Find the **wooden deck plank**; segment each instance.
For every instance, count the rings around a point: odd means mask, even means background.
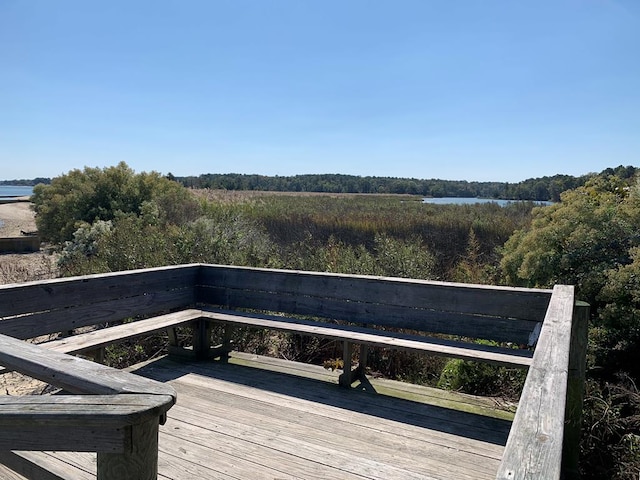
[[[276,448],[269,443],[277,439],[267,434],[251,431],[232,421],[215,417],[211,418],[189,409],[176,410],[170,420],[177,421],[179,426],[175,433],[179,440],[197,443],[201,452],[204,446],[209,446],[204,457],[197,456],[201,459],[208,458],[207,467],[216,467],[219,450],[227,457],[222,459],[226,468],[232,470],[238,478],[247,479],[273,474],[272,478],[291,478],[339,480],[361,480],[368,477],[363,477],[321,462],[316,457],[320,457],[320,452],[315,451],[311,453],[304,445],[292,444],[288,441]],[[171,431],[171,421],[162,430]],[[290,449],[296,448],[292,454]],[[200,423],[196,426],[193,422]]]
[[[483,446],[488,443],[483,440],[475,440],[472,436],[480,436],[484,431],[474,432],[466,437],[460,436],[442,421],[442,412],[440,408],[433,409],[429,406],[422,408],[409,402],[390,402],[386,399],[379,399],[374,396],[357,392],[333,402],[324,402],[298,398],[291,396],[258,391],[250,387],[244,387],[225,382],[216,381],[215,385],[209,384],[210,380],[190,375],[174,382],[180,388],[184,388],[190,396],[202,395],[208,388],[214,388],[217,395],[221,396],[221,402],[229,397],[240,396],[244,402],[250,401],[250,408],[256,408],[260,405],[275,406],[281,409],[286,408],[301,415],[315,415],[325,421],[337,420],[347,425],[370,428],[382,434],[392,428],[395,435],[425,441],[425,439],[459,450],[475,451],[477,443]],[[452,412],[451,421],[466,427],[465,431],[473,431],[475,426],[464,423],[466,416],[456,418],[456,412]],[[485,456],[493,458],[502,450],[501,446],[490,443]],[[341,395],[340,391],[332,389],[318,394]],[[434,433],[426,438],[424,432],[425,427]],[[305,389],[307,396],[314,387],[307,384]],[[320,398],[314,395],[310,398]]]
[[[31,452],[22,451],[18,452],[0,452],[0,461],[29,479],[36,478],[40,480],[96,480],[95,472],[91,473],[86,467],[91,468],[90,464],[80,468],[76,464],[68,462],[64,454],[49,452]],[[91,457],[85,456],[84,459],[87,460]]]
[[[5,466],[1,464],[0,465],[0,477],[4,480],[28,480],[27,478],[17,473]]]
[[[197,478],[242,480],[247,479],[273,479],[292,480],[296,477],[280,470],[266,467],[252,460],[254,453],[249,457],[250,452],[245,442],[236,442],[229,438],[222,435],[216,436],[210,433],[207,446],[193,441],[198,438],[191,435],[190,425],[181,425],[172,431],[172,424],[177,422],[171,422],[161,433],[160,440],[160,451],[159,470],[167,478],[177,480]],[[172,434],[178,432],[186,439]]]
[[[268,430],[278,439],[284,431],[289,436],[305,438],[305,443],[321,448],[328,446],[339,449],[346,448],[352,458],[363,457],[375,458],[380,462],[418,474],[425,474],[431,469],[436,472],[446,470],[455,478],[493,478],[499,459],[489,462],[475,454],[461,450],[456,450],[423,440],[403,436],[401,432],[403,425],[399,424],[393,433],[351,423],[316,413],[302,412],[265,403],[250,401],[236,395],[222,396],[218,391],[216,404],[205,401],[204,392],[191,392],[180,383],[179,388],[189,392],[189,408],[201,410],[207,405],[206,416],[234,418],[234,422],[242,424],[245,429],[257,424]],[[482,472],[482,476],[468,476],[468,471]],[[424,458],[429,458],[428,465]]]
[[[469,452],[478,460],[470,463],[473,468],[486,463],[492,473],[486,477],[481,476],[477,478],[493,478],[502,453],[510,422],[485,417],[480,419],[488,426],[474,428],[460,421],[456,422],[456,412],[440,408],[430,409],[428,414],[415,408],[415,402],[402,402],[394,409],[384,405],[386,399],[381,395],[368,395],[363,392],[349,391],[326,385],[330,389],[321,389],[314,393],[307,383],[302,384],[300,378],[291,378],[305,393],[305,398],[289,397],[269,389],[273,387],[273,378],[265,378],[264,372],[252,372],[247,367],[236,371],[233,365],[215,364],[185,365],[183,369],[171,361],[165,370],[156,366],[152,378],[168,380],[174,378],[172,382],[179,391],[183,388],[191,403],[192,393],[200,388],[199,394],[206,398],[211,395],[209,388],[215,388],[217,403],[233,403],[233,395],[238,389],[245,390],[244,396],[249,398],[248,409],[256,409],[260,404],[267,410],[273,408],[272,416],[293,419],[298,422],[300,417],[317,416],[320,428],[331,430],[331,422],[343,423],[343,428],[370,428],[372,436],[398,436],[400,443],[403,437],[416,441],[425,442],[424,453],[433,448],[440,448],[445,452]],[[205,373],[213,368],[219,376],[225,377],[225,371],[241,385],[219,379],[215,380],[215,387],[210,384],[211,379]],[[340,397],[335,405],[325,405],[329,399]],[[276,383],[280,386],[287,377],[280,375]],[[462,414],[462,419],[472,419],[476,417]],[[491,438],[494,443],[485,440],[482,436]],[[404,420],[401,425],[399,429],[398,420]],[[189,373],[195,371],[203,375]],[[454,454],[451,462],[456,462]]]
[[[206,442],[210,439],[210,428],[215,432],[237,439],[261,449],[268,447],[269,452],[260,459],[281,465],[289,472],[301,478],[336,479],[356,478],[387,479],[430,480],[434,478],[428,475],[420,475],[403,468],[388,464],[375,458],[373,445],[371,449],[372,455],[360,456],[350,448],[350,444],[336,435],[333,444],[321,445],[309,441],[308,436],[314,436],[313,430],[306,429],[302,431],[293,424],[288,428],[280,430],[273,428],[271,420],[259,426],[248,425],[240,419],[230,419],[217,415],[177,406],[172,414],[172,418],[180,420],[182,426],[192,421],[204,426],[191,425],[190,437]],[[255,451],[250,455],[255,458]]]
[[[515,404],[498,397],[481,397],[463,393],[418,385],[405,382],[367,375],[368,385],[361,383],[354,383],[353,388],[363,390],[372,389],[377,392],[400,398],[410,399],[416,402],[449,407],[455,410],[470,412],[512,421],[514,416]],[[251,366],[274,372],[296,375],[306,378],[338,384],[341,370],[331,370],[318,365],[296,362],[278,358],[262,356],[240,352],[232,352],[229,362],[235,365]]]
[[[430,406],[422,410],[413,402],[405,402],[398,400],[390,404],[387,397],[380,395],[368,395],[364,392],[343,389],[329,385],[330,390],[313,388],[311,384],[303,383],[301,378],[281,375],[274,378],[260,371],[216,363],[182,365],[168,361],[164,371],[159,363],[152,367],[155,371],[148,373],[150,377],[162,381],[178,377],[183,381],[188,377],[188,382],[206,387],[212,371],[216,374],[217,382],[215,388],[220,391],[233,392],[241,388],[246,388],[245,395],[258,400],[266,400],[278,405],[285,405],[313,411],[315,403],[332,405],[338,408],[330,414],[342,416],[348,421],[353,418],[352,411],[374,416],[375,422],[400,421],[418,436],[423,435],[424,427],[433,430],[435,435],[453,439],[457,442],[462,440],[483,446],[494,445],[498,448],[486,447],[495,452],[501,452],[507,436],[510,422],[503,420]],[[297,387],[299,398],[285,394],[292,388]],[[452,447],[459,448],[459,444]]]
[[[233,356],[230,364],[219,362],[179,362],[165,358],[153,361],[132,370],[151,379],[165,381],[178,392],[178,402],[168,413],[168,421],[160,430],[159,453],[159,480],[218,479],[321,480],[440,480],[454,478],[464,480],[491,480],[495,478],[508,432],[508,421],[358,390],[339,388],[335,382],[336,373],[291,363],[292,375],[286,373],[285,363],[259,357],[254,367],[233,364]],[[41,468],[50,468],[54,475],[46,479],[95,479],[96,455],[71,452],[20,452]],[[280,367],[284,372],[274,372],[260,366]],[[310,371],[320,379],[305,378]]]

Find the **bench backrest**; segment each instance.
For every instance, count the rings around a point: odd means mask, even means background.
[[[22,339],[31,338],[56,332],[66,331],[85,326],[118,321],[137,316],[149,316],[163,312],[194,306],[194,291],[199,265],[187,265],[178,267],[166,267],[52,280],[0,286],[0,333]]]
[[[391,278],[209,265],[204,265],[199,272],[196,290],[196,301],[203,304],[219,306],[230,309],[250,309],[294,315],[309,316],[384,327],[407,329],[529,345],[534,344],[551,296],[551,290],[545,290],[460,284]]]
[[[231,309],[248,309],[319,318],[391,328],[406,329],[530,345],[534,344],[552,291],[377,277],[211,265],[195,265],[157,268],[12,285],[0,286],[0,333],[24,339],[101,323],[120,321],[128,318],[149,316],[202,304],[220,306]]]

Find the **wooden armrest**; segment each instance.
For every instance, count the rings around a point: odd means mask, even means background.
[[[177,394],[171,386],[86,360],[61,353],[47,350],[39,346],[0,334],[0,363],[6,367],[66,390],[71,393],[101,395],[124,394],[140,393],[144,394],[167,395],[175,401]]]

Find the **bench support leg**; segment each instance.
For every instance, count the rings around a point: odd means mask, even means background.
[[[222,343],[215,347],[210,350],[210,358],[220,358],[220,361],[227,362],[229,358],[229,355],[233,348],[233,343],[232,339],[235,328],[234,326],[229,324],[225,324],[224,329]]]
[[[352,366],[353,344],[347,341],[343,341],[343,372],[339,378],[339,385],[343,387],[349,388],[353,382],[352,375]]]
[[[360,345],[360,353],[358,367],[352,370],[353,344],[346,341],[343,344],[343,372],[339,378],[339,382],[340,386],[349,388],[354,381],[364,376],[365,372],[368,354],[368,346],[364,345]]]
[[[228,361],[230,353],[232,349],[232,339],[233,333],[235,329],[232,325],[225,325],[224,332],[222,347],[220,358],[221,361]]]
[[[159,426],[158,417],[144,423],[127,427],[130,432],[131,443],[125,453],[97,453],[97,480],[156,480],[158,469],[158,432]]]
[[[194,334],[193,343],[196,359],[201,360],[208,358],[211,347],[211,323],[205,319],[200,319],[194,327]]]
[[[167,330],[169,342],[169,346],[172,347],[179,348],[179,344],[177,330],[175,327],[171,327],[167,329]]]
[[[369,347],[364,344],[360,344],[360,354],[359,359],[358,370],[359,376],[364,377],[368,360]]]
[[[105,362],[105,347],[101,347],[92,351],[88,354],[93,358],[93,361],[97,363],[104,364]]]

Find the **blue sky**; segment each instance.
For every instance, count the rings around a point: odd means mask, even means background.
[[[189,175],[230,172],[275,175],[322,173],[513,182],[556,173],[579,175],[622,164],[640,166],[640,3],[636,0],[435,1],[427,0],[261,0],[143,1],[1,0],[0,5],[0,179],[52,177],[83,166],[103,167],[126,161],[134,170]]]

